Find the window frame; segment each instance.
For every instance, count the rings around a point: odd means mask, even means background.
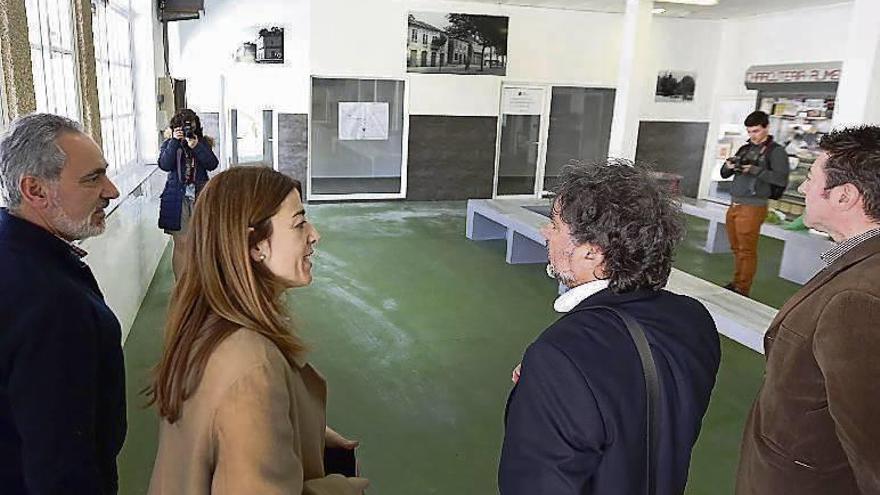
[[[77,50],[73,0],[25,0],[25,9],[28,26],[27,36],[31,60],[31,68],[34,81],[34,93],[38,111],[61,114],[79,122],[83,121],[83,110],[81,88],[80,55]],[[68,34],[70,47],[56,46],[52,39],[52,20],[48,11],[50,2],[57,9],[61,1],[67,4],[67,20],[58,12],[60,46],[64,44],[61,22],[69,28]],[[64,63],[65,58],[69,58],[72,68],[71,81],[67,81],[64,71],[58,74],[53,65],[56,56]],[[58,104],[57,81],[58,76],[62,77],[65,112],[61,112]],[[48,73],[51,73],[53,87],[51,91],[56,92],[52,102],[49,97]],[[36,27],[40,31],[31,34],[31,15],[37,15]],[[40,82],[33,71],[36,64],[40,66]],[[73,90],[74,101],[68,101],[68,91]],[[39,52],[39,61],[34,61],[34,55]],[[33,38],[37,38],[40,43],[35,43]],[[71,106],[75,114],[69,113]],[[68,86],[72,82],[72,88]]]
[[[103,150],[110,167],[109,176],[115,176],[137,166],[141,160],[135,75],[136,63],[134,55],[133,10],[131,0],[91,0],[92,12],[92,25],[99,110],[103,142]],[[113,14],[125,20],[128,45],[114,53],[112,49],[114,41],[119,41],[112,39],[110,19]],[[127,104],[124,113],[116,113],[119,109],[117,99],[122,92],[128,93],[131,97],[121,99],[122,104]],[[113,86],[119,71],[123,71],[127,77],[120,87]],[[116,135],[116,129],[128,125],[130,129],[121,138]],[[122,54],[121,58],[114,57]]]
[[[5,131],[10,113],[8,109],[7,90],[2,57],[0,57],[0,132]]]

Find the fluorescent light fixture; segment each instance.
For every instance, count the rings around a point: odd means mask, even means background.
[[[666,12],[666,9],[662,8],[653,8],[652,10],[652,14],[658,15]]]
[[[657,0],[663,3],[685,4],[690,5],[709,6],[713,6],[718,4],[720,0]]]

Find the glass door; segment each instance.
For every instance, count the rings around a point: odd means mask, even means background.
[[[552,90],[552,97],[550,109],[546,164],[543,180],[543,193],[547,194],[557,185],[559,176],[564,166],[572,160],[580,160],[588,162],[604,161],[608,156],[608,152],[615,94],[615,89],[554,86]]]
[[[231,164],[235,166],[261,166],[274,167],[273,138],[273,111],[256,108],[231,108],[230,113],[230,124],[232,140]]]
[[[498,144],[494,196],[539,196],[543,178],[548,120],[546,115],[549,92],[545,86],[506,85],[502,85],[501,103],[501,113],[499,121]]]

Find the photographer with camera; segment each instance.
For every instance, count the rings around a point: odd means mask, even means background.
[[[757,250],[761,227],[767,215],[769,199],[779,199],[787,186],[789,171],[788,156],[783,146],[775,142],[769,132],[769,117],[765,112],[755,111],[748,115],[744,123],[750,139],[732,157],[725,161],[720,173],[723,178],[734,176],[731,191],[732,202],[726,214],[726,229],[735,261],[734,280],[724,287],[748,297],[757,266]]]
[[[168,172],[166,183],[160,200],[159,227],[172,236],[173,242],[172,264],[175,278],[179,278],[182,268],[189,221],[196,198],[209,179],[207,172],[216,169],[219,162],[212,149],[214,142],[211,137],[204,136],[199,117],[192,110],[182,109],[171,119],[169,128],[165,132],[166,139],[161,145],[158,163],[162,170]]]

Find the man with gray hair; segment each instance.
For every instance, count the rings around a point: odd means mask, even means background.
[[[120,194],[106,175],[107,165],[100,148],[73,120],[49,114],[34,114],[15,120],[0,141],[0,180],[5,208],[0,209],[0,326],[0,485],[4,494],[115,494],[117,490],[116,460],[125,436],[125,387],[120,325],[106,303],[88,266],[81,259],[86,253],[72,242],[102,233],[105,225],[105,207]]]

